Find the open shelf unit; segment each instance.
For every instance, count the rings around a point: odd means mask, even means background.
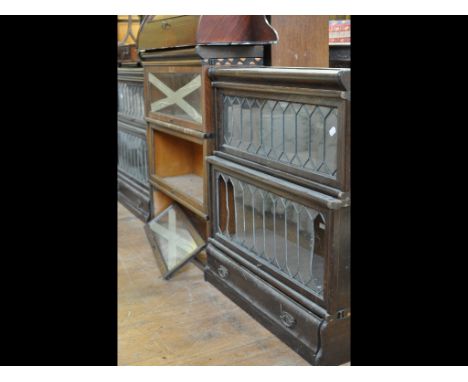
[[[211,150],[211,141],[193,136],[178,133],[152,123],[150,123],[149,134],[150,148],[150,181],[153,186],[203,219],[207,221],[207,203],[205,157]]]

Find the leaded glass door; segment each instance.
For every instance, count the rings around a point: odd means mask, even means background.
[[[338,229],[337,218],[345,206],[346,202],[286,181],[273,178],[254,169],[241,166],[217,157],[211,157],[207,160],[211,163],[213,238],[282,282],[321,306],[327,306],[329,297],[327,286],[330,282],[330,264],[335,256],[332,244]]]

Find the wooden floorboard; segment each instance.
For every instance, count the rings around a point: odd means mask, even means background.
[[[264,328],[211,285],[204,281],[202,271],[190,263],[177,272],[169,282],[162,279],[143,229],[143,223],[135,217],[119,203],[118,210],[118,365],[308,365],[308,363]]]

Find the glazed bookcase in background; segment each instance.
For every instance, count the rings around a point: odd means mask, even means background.
[[[143,74],[143,68],[133,67],[118,67],[118,74],[118,196],[119,201],[143,221],[147,221],[151,212],[151,197],[148,176],[148,167],[146,133],[146,123],[144,119]]]
[[[212,68],[209,73],[214,88],[216,141],[214,155],[209,157],[211,181],[211,221],[213,234],[207,250],[209,254],[205,277],[310,362],[314,364],[341,364],[349,361],[349,338],[350,304],[349,297],[350,219],[350,73],[348,69],[269,68]]]
[[[146,123],[144,119],[144,101],[143,70],[139,63],[139,59],[136,53],[136,40],[140,27],[141,16],[124,15],[117,18],[118,41],[117,46],[118,55],[117,66],[117,80],[118,130],[117,134],[118,146],[118,200],[142,221],[146,222],[151,215],[151,196],[148,175],[147,143],[146,134]]]

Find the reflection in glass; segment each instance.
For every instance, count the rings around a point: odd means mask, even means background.
[[[152,246],[158,261],[158,265],[165,278],[167,278],[200,251],[204,245],[203,241],[191,223],[180,208],[175,205],[171,205],[154,219],[145,225],[145,230]]]

